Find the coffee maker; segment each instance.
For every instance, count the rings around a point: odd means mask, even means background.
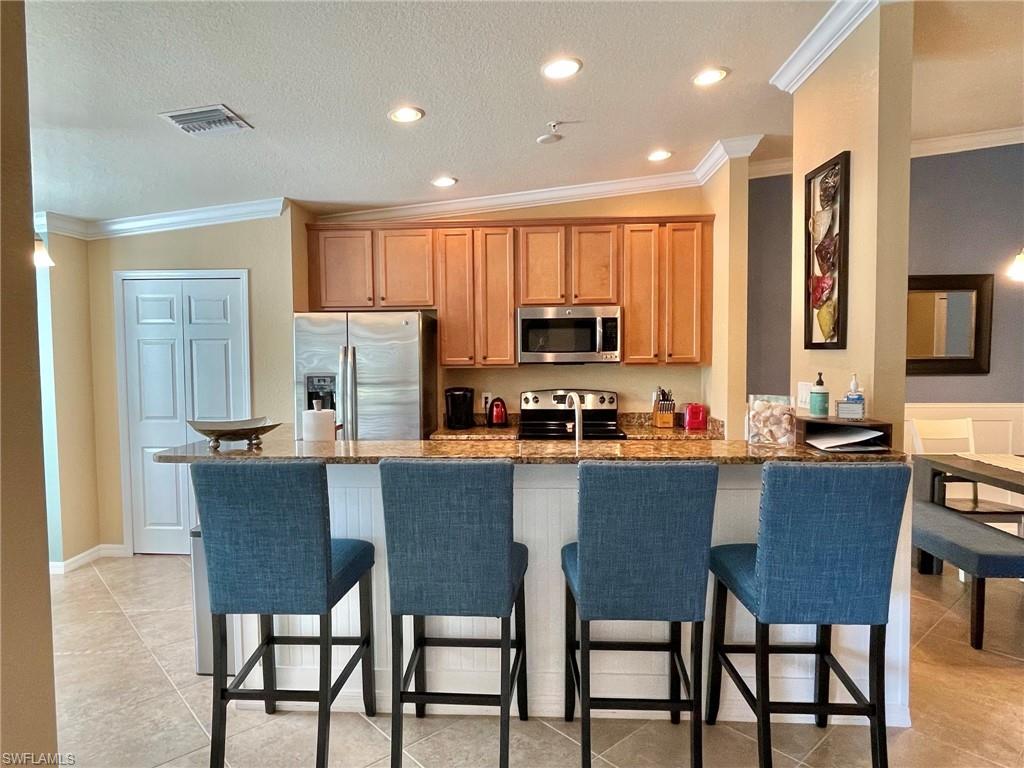
[[[474,397],[474,389],[467,387],[450,387],[445,389],[445,428],[456,430],[474,427],[473,411]]]

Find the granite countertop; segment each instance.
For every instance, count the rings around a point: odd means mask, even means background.
[[[578,453],[573,441],[466,440],[388,441],[348,441],[309,443],[270,435],[260,448],[248,449],[241,443],[225,444],[219,451],[212,451],[206,442],[192,443],[155,454],[155,462],[184,463],[246,459],[304,459],[343,464],[374,464],[383,458],[508,458],[519,464],[573,464],[585,459],[602,460],[673,461],[706,460],[722,464],[759,464],[772,460],[814,462],[904,461],[905,455],[899,452],[864,454],[830,454],[806,447],[778,448],[749,445],[745,440],[644,440],[592,441],[583,443]]]
[[[441,427],[430,435],[430,440],[517,440],[518,426],[497,427],[475,426],[467,429],[452,429]]]

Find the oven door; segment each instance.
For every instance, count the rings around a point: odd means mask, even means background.
[[[518,358],[519,363],[563,363],[618,362],[620,358],[618,350],[617,328],[620,310],[616,307],[528,307],[519,309],[517,314]],[[615,333],[615,339],[604,339],[605,330]]]

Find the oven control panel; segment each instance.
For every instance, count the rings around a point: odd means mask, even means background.
[[[547,409],[553,409],[574,410],[569,395],[573,393],[578,394],[581,400],[582,410],[594,410],[609,409],[618,410],[618,397],[616,392],[609,391],[582,389],[575,390],[567,389],[553,389],[522,392],[520,396],[520,410]]]

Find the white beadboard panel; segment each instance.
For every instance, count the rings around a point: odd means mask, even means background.
[[[576,467],[571,465],[539,466],[516,466],[514,490],[514,536],[531,550],[526,582],[530,712],[537,716],[560,716],[563,711],[564,663],[564,584],[559,553],[563,545],[576,539]],[[374,591],[375,666],[378,709],[390,712],[390,615],[388,609],[386,548],[378,471],[375,465],[332,465],[328,470],[333,535],[367,539],[375,544]],[[663,654],[597,652],[592,660],[592,692],[598,696],[663,697],[668,692],[668,658]],[[909,613],[909,516],[898,554],[897,575],[906,570],[905,578],[895,578],[890,632],[887,689],[890,724],[908,726]],[[755,540],[761,483],[759,466],[721,466],[713,538],[715,544]],[[432,649],[428,655],[428,686],[435,689],[492,693],[498,690],[498,651],[494,649]],[[782,699],[811,699],[813,687],[813,664],[807,657],[780,656],[772,659],[772,692]],[[310,689],[316,685],[318,664],[316,648],[302,647],[278,652],[278,686]],[[867,628],[836,627],[833,649],[860,685],[867,686]],[[484,618],[427,617],[427,632],[433,635],[498,637],[499,620]],[[668,635],[667,624],[650,622],[595,622],[591,630],[595,639],[665,640]],[[339,634],[358,634],[358,598],[355,590],[334,609],[334,631]],[[730,598],[727,638],[739,641],[753,641],[753,619],[735,600]],[[752,715],[728,679],[723,684],[721,720],[753,720]],[[357,711],[362,708],[359,673],[355,673],[335,702],[338,709]],[[316,634],[316,617],[278,617],[278,631],[299,634]],[[773,627],[773,640],[813,641],[812,627]],[[259,643],[256,617],[244,617],[241,642],[248,653]],[[496,714],[492,708],[430,707],[433,713]],[[335,647],[332,666],[336,675],[350,656],[350,650]],[[736,664],[753,687],[752,658],[736,657]],[[405,620],[405,661],[409,656],[412,634],[411,618]],[[709,646],[711,588],[705,629],[705,660]],[[600,716],[648,717],[648,713],[600,712]],[[684,658],[689,659],[689,627],[684,627]],[[837,722],[860,722],[850,718],[833,718]],[[241,702],[241,706],[262,707],[260,703]],[[252,687],[260,684],[259,675],[254,673]],[[282,708],[302,708],[306,705],[286,705]]]
[[[904,451],[913,454],[911,423],[913,419],[954,419],[970,417],[973,421],[975,433],[975,449],[977,453],[1003,453],[1024,454],[1024,403],[906,403],[905,410]],[[1024,495],[1011,493],[995,488],[981,486],[978,494],[982,498],[1024,507]],[[970,493],[969,485],[953,484],[948,491],[950,497],[967,497]]]

